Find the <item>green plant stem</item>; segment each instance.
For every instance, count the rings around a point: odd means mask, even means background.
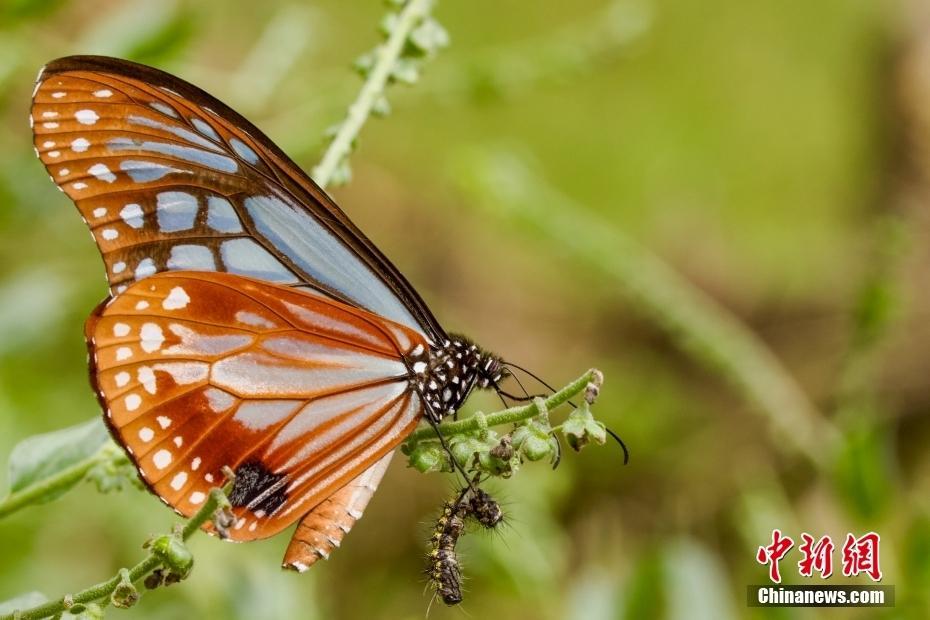
[[[18,491],[10,493],[0,503],[0,518],[3,518],[16,511],[29,505],[38,503],[36,499],[49,494],[59,488],[69,488],[84,478],[91,469],[97,465],[111,459],[116,455],[120,454],[120,450],[112,443],[108,442],[92,455],[65,468],[53,475]]]
[[[668,333],[673,342],[696,360],[721,375],[742,391],[764,416],[782,444],[792,447],[815,463],[825,464],[839,441],[841,433],[816,410],[803,391],[767,346],[738,317],[684,278],[657,256],[552,187],[516,156],[505,150],[488,155],[485,151],[463,159],[454,176],[473,197],[467,204],[480,207],[496,217],[511,219],[521,229],[534,232],[605,278],[604,286],[615,286],[641,315]]]
[[[337,168],[351,152],[356,138],[378,100],[383,94],[389,78],[403,50],[408,37],[412,31],[431,11],[434,0],[410,0],[403,8],[386,43],[376,50],[377,58],[368,75],[356,99],[349,107],[347,115],[326,151],[320,163],[312,170],[312,177],[323,189],[330,183]]]
[[[476,431],[485,426],[489,427],[507,424],[511,424],[532,418],[541,412],[535,403],[514,407],[490,414],[474,415],[459,421],[447,421],[440,424],[438,428],[444,437]],[[572,398],[582,393],[597,371],[591,369],[544,400],[545,408],[551,410],[563,404]],[[419,428],[410,434],[407,441],[414,442],[436,436],[436,431],[432,426],[426,425]]]
[[[92,603],[110,596],[121,582],[121,576],[118,571],[115,576],[105,581],[85,589],[68,597],[63,596],[56,600],[31,608],[0,616],[0,620],[36,620],[57,615],[65,611],[72,605]],[[210,491],[207,499],[201,509],[185,523],[181,535],[185,541],[214,516],[217,510],[228,505],[228,501],[222,489],[215,488]],[[162,566],[162,561],[151,551],[145,558],[129,570],[130,579],[134,584],[156,569]],[[69,597],[69,605],[64,601]]]

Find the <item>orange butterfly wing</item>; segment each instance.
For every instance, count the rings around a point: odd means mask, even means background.
[[[423,412],[423,403],[411,383],[410,361],[429,349],[420,333],[364,311],[312,293],[230,274],[178,272],[156,275],[131,285],[125,292],[101,306],[88,320],[86,332],[93,363],[92,378],[111,430],[129,452],[146,484],[165,502],[187,517],[195,513],[211,487],[223,483],[222,468],[228,465],[238,475],[230,497],[238,520],[230,531],[232,540],[242,541],[273,536],[383,460],[415,426]],[[352,507],[345,497],[336,504]]]
[[[313,181],[254,125],[199,88],[156,69],[117,59],[92,56],[75,56],[55,60],[39,72],[30,115],[36,152],[54,182],[77,205],[103,257],[112,292],[119,293],[131,283],[158,272],[178,270],[228,272],[311,289],[418,330],[435,343],[445,339],[444,331],[408,281]]]
[[[287,548],[282,566],[302,573],[320,559],[327,559],[332,551],[340,545],[343,538],[351,529],[361,516],[387,469],[393,456],[391,452],[316,507],[301,520]]]

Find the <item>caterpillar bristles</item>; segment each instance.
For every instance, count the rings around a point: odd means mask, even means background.
[[[452,606],[462,602],[461,579],[461,572],[455,548],[465,528],[464,517],[468,510],[468,503],[463,501],[464,494],[460,494],[457,498],[445,503],[430,540],[429,565],[427,571],[432,587],[446,605]]]
[[[468,509],[469,515],[485,528],[490,529],[497,527],[503,519],[503,512],[498,502],[481,488],[477,488],[477,492],[472,494],[468,501]]]
[[[473,485],[460,490],[454,498],[444,503],[441,514],[437,519],[430,540],[427,572],[432,588],[447,606],[453,606],[462,602],[462,592],[461,588],[462,574],[456,550],[456,546],[465,532],[466,519],[477,521],[484,529],[494,529],[503,521],[504,515],[499,503],[479,487]]]

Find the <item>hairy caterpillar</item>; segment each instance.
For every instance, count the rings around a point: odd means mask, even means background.
[[[487,530],[495,527],[503,520],[503,513],[498,503],[488,493],[477,487],[466,487],[453,499],[446,502],[436,523],[430,541],[430,550],[428,556],[429,565],[427,572],[433,589],[446,605],[451,606],[461,603],[462,599],[461,581],[462,575],[456,549],[456,545],[464,533],[467,519],[474,520]]]

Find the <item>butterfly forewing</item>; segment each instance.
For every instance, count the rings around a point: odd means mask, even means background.
[[[198,510],[210,488],[223,482],[222,467],[231,467],[238,477],[230,497],[238,517],[230,535],[235,541],[267,537],[285,528],[381,460],[409,433],[424,411],[419,395],[412,389],[405,356],[428,345],[419,332],[321,295],[231,274],[179,272],[157,275],[132,284],[120,295],[99,307],[88,321],[86,331],[93,362],[93,381],[111,428],[130,453],[145,482],[167,503],[186,516]]]
[[[112,290],[118,294],[132,282],[163,271],[182,270],[229,272],[298,287],[307,287],[415,329],[435,343],[443,340],[444,333],[411,285],[312,180],[247,120],[196,87],[157,70],[124,61],[98,57],[68,57],[49,64],[39,75],[32,107],[35,146],[53,181],[76,203],[102,253]]]

